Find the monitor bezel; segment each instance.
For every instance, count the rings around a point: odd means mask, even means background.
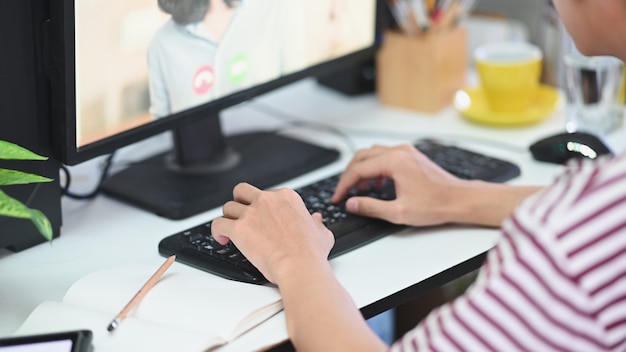
[[[75,0],[50,1],[50,15],[45,24],[46,50],[50,64],[47,69],[50,82],[51,112],[51,135],[53,156],[66,165],[75,165],[105,154],[111,153],[118,149],[141,141],[195,120],[218,114],[220,111],[308,77],[315,77],[348,67],[352,64],[364,61],[374,56],[378,46],[378,19],[374,18],[376,25],[371,36],[375,39],[370,46],[334,59],[317,64],[272,80],[217,99],[173,115],[136,127],[79,147],[77,143],[75,64]],[[375,1],[375,17],[378,12],[378,5]]]

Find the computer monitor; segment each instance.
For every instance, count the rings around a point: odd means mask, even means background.
[[[44,26],[47,38],[44,51],[50,55],[49,74],[52,112],[53,146],[55,156],[68,165],[74,165],[168,130],[172,131],[174,149],[130,166],[110,176],[103,185],[103,192],[163,216],[174,219],[184,218],[218,206],[231,198],[233,185],[245,181],[265,189],[337,160],[339,152],[272,132],[261,131],[231,136],[221,133],[220,111],[305,77],[318,75],[359,62],[374,54],[376,42],[376,0],[49,0],[50,19]]]

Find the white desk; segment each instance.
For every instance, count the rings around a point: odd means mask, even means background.
[[[71,284],[81,277],[96,270],[125,263],[147,263],[156,267],[164,261],[157,251],[157,245],[162,238],[220,215],[219,208],[181,221],[171,221],[100,195],[94,200],[86,202],[63,199],[63,220],[62,235],[51,244],[42,244],[16,254],[0,250],[0,336],[11,335],[39,303],[46,300],[61,300]],[[511,183],[546,185],[559,170],[560,166],[534,162],[527,149],[530,143],[546,135],[562,131],[562,118],[560,109],[538,125],[518,128],[494,128],[472,124],[461,117],[450,107],[435,115],[426,115],[404,110],[380,106],[374,95],[347,97],[318,85],[313,80],[305,80],[260,98],[258,102],[241,105],[224,113],[224,127],[226,131],[238,131],[255,126],[277,127],[282,121],[258,109],[261,104],[278,109],[300,119],[311,120],[334,126],[348,134],[359,148],[375,144],[394,144],[411,141],[422,136],[438,137],[456,142],[461,145],[514,161],[521,167],[522,175]],[[489,229],[450,226],[430,229],[411,229],[388,237],[332,260],[337,275],[366,316],[377,314],[392,304],[418,291],[420,283],[487,251],[498,238],[498,231]],[[333,133],[308,129],[294,129],[292,133],[316,139],[319,143],[336,147],[344,152],[340,161],[284,184],[291,187],[297,187],[340,171],[352,156],[344,140]],[[282,313],[220,350],[225,351],[250,350],[288,338]],[[73,181],[72,188],[77,192],[90,189],[96,181],[96,160],[72,168]],[[144,150],[155,151],[150,147],[169,139],[159,135],[144,144],[122,150],[117,160],[127,160],[133,152]],[[619,130],[610,135],[609,142],[617,151],[625,148],[624,130]],[[196,270],[176,262],[171,270]],[[453,269],[449,278],[463,274]],[[180,351],[186,351],[182,340]]]

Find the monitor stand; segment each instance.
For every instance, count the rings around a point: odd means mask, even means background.
[[[178,128],[174,132],[174,151],[163,153],[133,164],[109,177],[102,186],[102,191],[106,194],[170,219],[182,219],[223,205],[226,201],[231,200],[233,187],[240,182],[247,182],[261,189],[266,189],[331,163],[339,158],[339,151],[318,146],[272,132],[256,132],[224,137],[222,133],[219,116],[213,116]]]

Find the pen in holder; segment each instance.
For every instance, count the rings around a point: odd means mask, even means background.
[[[424,112],[436,112],[452,103],[455,92],[465,86],[468,59],[467,54],[467,35],[464,27],[458,25],[439,30],[434,30],[418,35],[409,35],[393,31],[385,31],[383,42],[376,57],[377,87],[377,92],[380,102],[384,104]]]

